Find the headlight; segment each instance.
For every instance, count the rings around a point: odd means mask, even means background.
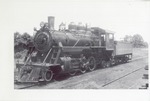
[[[40,27],[44,27],[44,24],[46,23],[42,22],[40,23]]]

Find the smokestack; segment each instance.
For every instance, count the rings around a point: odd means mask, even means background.
[[[54,17],[53,16],[49,16],[48,19],[48,26],[50,30],[54,30]]]

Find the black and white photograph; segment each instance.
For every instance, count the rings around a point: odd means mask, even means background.
[[[13,100],[17,101],[24,100],[42,100],[46,101],[53,100],[66,100],[66,96],[68,100],[77,100],[114,101],[118,100],[121,101],[132,101],[136,100],[141,101],[141,99],[145,101],[149,101],[150,97],[148,97],[149,89],[149,42],[150,28],[149,30],[150,22],[150,1],[148,0],[102,0],[11,0],[0,0],[0,19],[2,31],[1,32],[1,49],[0,53],[2,54],[1,62],[3,63],[1,67],[2,71],[1,75],[2,79],[1,85],[3,96],[0,100]]]

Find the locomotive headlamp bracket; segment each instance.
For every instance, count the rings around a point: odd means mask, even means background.
[[[43,22],[41,22],[40,25],[41,28],[44,27],[45,23]]]
[[[38,31],[36,27],[34,27],[34,31]]]

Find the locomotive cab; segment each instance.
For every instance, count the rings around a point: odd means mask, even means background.
[[[94,28],[90,28],[92,29],[92,33],[93,33],[97,36],[99,36],[97,38],[99,39],[97,40],[98,42],[98,46],[106,48],[106,50],[114,50],[114,34],[111,32],[109,32],[97,27],[92,27]]]

